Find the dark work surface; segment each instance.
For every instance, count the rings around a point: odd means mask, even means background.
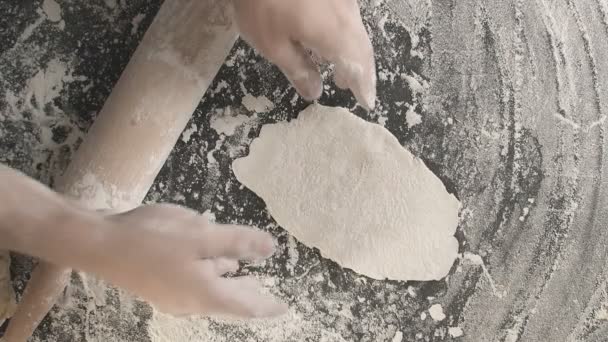
[[[292,119],[306,106],[277,70],[240,40],[188,124],[189,138],[180,139],[148,195],[147,202],[171,202],[213,214],[218,222],[250,224],[272,232],[281,243],[276,257],[264,264],[246,267],[243,272],[259,275],[268,287],[292,306],[291,314],[277,322],[229,323],[219,320],[195,320],[176,329],[182,332],[198,330],[186,341],[397,341],[401,334],[404,341],[608,341],[608,284],[606,280],[607,230],[605,122],[608,111],[608,7],[604,1],[543,1],[491,0],[483,2],[387,0],[376,6],[363,1],[364,15],[377,52],[379,107],[369,114],[357,106],[351,95],[328,82],[320,104],[348,107],[368,121],[383,123],[408,149],[422,160],[463,203],[457,236],[462,254],[445,280],[433,282],[396,282],[367,279],[322,257],[318,251],[300,244],[274,223],[262,200],[236,182],[230,166],[234,159],[247,154],[247,147],[263,124]],[[93,1],[59,0],[63,23],[52,23],[41,9],[41,1],[0,1],[0,161],[51,185],[55,176],[63,170],[112,89],[159,6],[160,1],[97,0]],[[154,314],[148,306],[76,273],[59,304],[40,326],[34,341],[165,341],[156,334],[161,323],[176,322]],[[251,117],[230,136],[219,136],[209,122],[228,111]],[[268,113],[250,113],[241,101],[246,94],[267,97],[276,107]],[[32,264],[27,258],[18,258],[12,268],[16,290],[23,291]],[[435,322],[428,314],[429,306],[440,303],[447,317]],[[421,123],[410,128],[405,116],[410,106],[423,117]],[[404,75],[414,77],[422,84],[421,92],[414,92]],[[37,98],[36,84],[58,85]],[[455,339],[448,328],[460,327],[465,335]],[[184,335],[167,333],[180,342]],[[475,263],[477,254],[484,264]]]

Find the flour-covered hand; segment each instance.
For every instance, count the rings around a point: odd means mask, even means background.
[[[360,104],[369,109],[374,108],[376,93],[376,76],[373,49],[368,35],[362,21],[357,0],[234,0],[236,19],[242,36],[272,62],[278,66],[302,96],[310,101],[316,99],[322,94],[322,79],[317,67],[311,58],[307,50],[335,65],[335,80],[338,87],[351,89]]]
[[[252,277],[241,277],[227,278],[222,275],[238,270],[238,260],[254,260],[266,258],[273,254],[274,242],[269,234],[242,226],[210,224],[207,219],[188,209],[171,205],[153,205],[139,208],[127,213],[107,217],[112,226],[107,245],[111,254],[115,255],[116,264],[101,268],[98,273],[110,281],[137,294],[152,303],[161,311],[179,316],[197,314],[225,315],[245,317],[262,317],[279,315],[287,310],[286,305],[279,302],[271,296],[261,293],[259,283]]]
[[[176,315],[226,315],[244,317],[274,316],[285,312],[287,307],[270,296],[262,294],[260,286],[253,278],[245,277],[225,278],[224,274],[237,270],[239,260],[255,260],[268,257],[274,252],[274,241],[269,234],[246,227],[212,224],[192,210],[172,205],[159,205],[143,206],[126,213],[113,215],[85,209],[25,175],[0,164],[0,249],[7,249],[39,258],[53,264],[94,274],[114,285],[121,287],[146,300],[164,312]]]

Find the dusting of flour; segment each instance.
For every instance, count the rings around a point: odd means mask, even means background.
[[[256,97],[250,94],[246,93],[241,103],[250,111],[256,113],[264,113],[270,111],[274,108],[274,105],[267,97],[263,96]]]
[[[53,22],[57,22],[61,21],[62,17],[61,16],[61,8],[59,4],[54,0],[44,0],[42,6],[44,12],[49,20]]]
[[[338,333],[325,330],[317,321],[294,309],[290,309],[288,313],[278,318],[247,321],[228,320],[199,318],[188,318],[182,319],[169,316],[156,312],[149,323],[148,333],[152,342],[231,342],[235,341],[227,332],[231,330],[243,330],[252,332],[258,339],[269,342],[299,341],[306,331],[321,331],[319,341],[346,342]],[[238,341],[250,341],[245,338]]]
[[[236,129],[244,124],[251,119],[250,117],[240,114],[233,115],[231,108],[227,107],[226,109],[216,111],[215,115],[211,118],[210,123],[212,128],[219,134],[223,134],[227,136],[231,136],[235,134]]]

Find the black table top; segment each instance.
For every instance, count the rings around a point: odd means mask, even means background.
[[[293,313],[277,322],[229,323],[212,319],[194,321],[178,330],[201,329],[196,338],[212,341],[400,341],[608,341],[608,287],[607,283],[608,223],[605,126],[608,104],[608,8],[605,2],[490,0],[482,2],[390,0],[362,2],[364,17],[376,48],[379,76],[377,109],[369,114],[357,106],[351,95],[328,82],[320,104],[345,106],[367,120],[384,124],[401,142],[425,163],[463,203],[457,236],[462,254],[445,280],[429,282],[393,282],[368,279],[323,258],[318,251],[300,244],[274,223],[261,199],[235,181],[230,162],[246,154],[248,146],[263,124],[292,119],[306,106],[280,73],[243,42],[238,41],[147,196],[147,202],[175,202],[214,216],[218,222],[250,224],[272,232],[281,242],[276,257],[264,264],[246,267],[243,272],[259,275],[270,288],[291,305]],[[61,10],[59,19],[38,1],[0,1],[0,161],[49,184],[64,169],[160,6],[160,1],[97,0],[93,1],[56,0]],[[120,292],[75,275],[64,297],[38,330],[35,341],[159,341],[153,334],[164,318],[153,318],[150,308]],[[227,112],[247,116],[231,135],[219,135],[210,122]],[[32,264],[28,258],[18,258],[12,267],[17,289],[22,292]],[[255,113],[242,103],[244,97],[260,99],[263,95],[275,105],[271,111]],[[441,321],[433,320],[427,309],[439,303],[447,317]],[[421,122],[414,126],[406,113],[411,109],[421,116]]]

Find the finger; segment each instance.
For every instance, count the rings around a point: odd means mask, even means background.
[[[337,87],[341,89],[349,89],[349,87],[348,76],[346,72],[337,66],[336,65],[334,72],[334,81]]]
[[[238,277],[240,278],[222,279],[214,284],[213,299],[213,311],[220,314],[249,318],[271,317],[283,314],[287,311],[288,307],[285,303],[281,303],[277,299],[270,295],[262,294],[260,285],[254,278],[248,277]]]
[[[299,44],[291,42],[287,40],[274,46],[267,56],[273,63],[277,65],[302,97],[310,101],[318,99],[322,93],[322,81],[318,68],[307,51]]]
[[[364,50],[365,52],[361,52],[357,59],[349,59],[348,57],[340,58],[336,63],[336,69],[343,75],[342,78],[346,80],[348,86],[359,103],[368,110],[375,108],[376,96],[376,76],[375,63],[373,55],[373,49],[369,40],[366,42],[362,42],[361,45],[368,46]]]
[[[221,258],[212,259],[213,266],[215,270],[215,273],[219,275],[223,275],[227,273],[231,273],[236,272],[239,268],[239,264],[237,260],[220,257]]]
[[[342,32],[340,37],[309,25],[302,25],[293,34],[293,38],[298,40],[304,46],[314,51],[336,65],[337,86],[350,88],[360,104],[369,109],[375,107],[376,91],[376,77],[373,47],[362,20],[355,0],[353,7],[339,13],[335,13],[335,17],[340,19],[341,25],[337,25],[334,29],[329,32]]]
[[[203,226],[207,225],[207,222],[202,220],[198,220],[198,214],[194,211],[187,208],[172,204],[159,204],[143,205],[129,211],[115,214],[106,215],[107,219],[119,220],[125,222],[129,222],[133,224],[145,224],[150,228],[167,229],[171,229],[169,222],[186,221],[192,221]]]
[[[271,235],[248,227],[233,225],[211,225],[211,229],[203,232],[204,243],[202,244],[201,257],[208,258],[224,257],[237,260],[250,260],[266,258],[270,256],[274,253],[275,244]]]

